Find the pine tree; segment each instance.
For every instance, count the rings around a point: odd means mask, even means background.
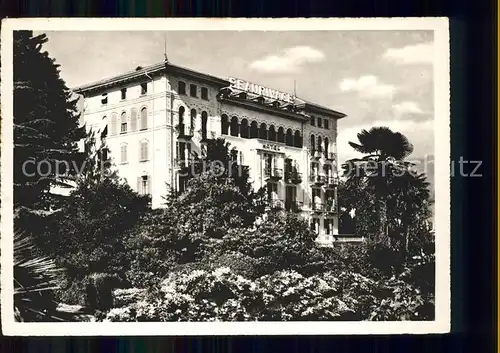
[[[15,31],[14,36],[14,198],[15,207],[24,206],[31,209],[48,209],[53,201],[50,192],[51,187],[65,185],[75,174],[83,160],[78,150],[77,142],[85,137],[85,129],[79,126],[79,116],[76,104],[76,100],[59,75],[59,67],[46,51],[42,51],[42,45],[48,41],[45,34],[34,36],[31,31]]]

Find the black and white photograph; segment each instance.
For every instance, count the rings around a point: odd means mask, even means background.
[[[450,163],[449,31],[447,18],[299,19],[32,19],[4,19],[1,36],[1,228],[2,332],[7,335],[268,335],[442,333],[450,331],[450,175],[464,172],[461,165]]]

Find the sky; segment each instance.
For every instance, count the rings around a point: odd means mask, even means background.
[[[434,153],[433,50],[433,31],[427,31],[258,31],[184,31],[150,32],[141,31],[121,32],[58,31],[46,33],[49,40],[43,47],[60,67],[61,75],[70,88],[133,70],[138,66],[146,66],[163,60],[165,49],[165,37],[168,59],[172,63],[223,78],[232,76],[282,91],[293,93],[295,84],[297,96],[347,114],[346,118],[339,120],[337,142],[340,162],[359,155],[348,145],[348,141],[356,141],[359,131],[376,126],[386,126],[405,135],[415,147],[411,159],[423,158]]]

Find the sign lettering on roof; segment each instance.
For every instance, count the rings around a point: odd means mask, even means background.
[[[282,101],[288,103],[294,103],[295,97],[287,93],[276,90],[270,88],[232,77],[230,77],[229,80],[231,88],[242,91],[254,94],[276,100]]]

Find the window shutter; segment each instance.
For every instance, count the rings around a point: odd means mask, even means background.
[[[141,118],[140,116],[141,124],[141,129],[147,129],[148,124],[147,117],[147,108],[143,108],[141,111]]]
[[[137,180],[137,192],[140,194],[142,194],[141,187],[141,177],[138,177]]]
[[[131,131],[136,131],[137,127],[137,113],[135,109],[134,108],[131,112]]]
[[[144,143],[144,160],[148,160],[149,157],[148,152],[148,143],[146,140]]]
[[[148,189],[147,191],[149,195],[152,195],[152,181],[150,176],[148,176]]]

